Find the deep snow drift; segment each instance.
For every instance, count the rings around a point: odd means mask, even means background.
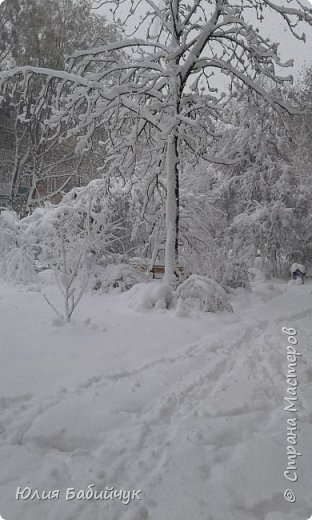
[[[178,312],[158,310],[138,312],[132,309],[129,294],[85,295],[71,324],[60,326],[43,298],[43,292],[57,300],[57,291],[53,285],[31,290],[0,285],[1,368],[0,387],[1,477],[0,514],[7,520],[299,520],[308,518],[312,511],[312,364],[311,345],[312,285],[292,286],[277,281],[273,282],[251,282],[252,292],[237,288],[230,299],[234,313],[202,313],[181,317]],[[298,482],[287,481],[283,475],[287,465],[286,421],[292,415],[284,410],[287,385],[287,336],[281,332],[283,327],[295,327],[302,358],[298,358],[298,411],[297,450],[303,455],[297,458]],[[127,506],[119,500],[65,500],[66,489],[87,490],[92,483],[98,491],[113,487],[117,490],[142,490]],[[42,500],[15,500],[17,488],[37,490],[41,494],[50,490],[60,490],[60,499]],[[288,487],[296,493],[296,503],[288,503],[282,495]]]

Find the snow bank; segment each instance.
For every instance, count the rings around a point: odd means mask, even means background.
[[[310,282],[288,293],[286,283],[277,280],[272,290],[272,283],[255,284],[253,292],[237,289],[231,293],[234,313],[200,313],[195,319],[177,318],[174,312],[135,313],[129,310],[129,299],[144,295],[150,303],[167,294],[161,282],[141,284],[122,294],[86,294],[77,311],[76,320],[65,327],[53,327],[48,307],[43,302],[42,294],[0,283],[1,376],[0,381],[0,454],[1,466],[0,515],[10,520],[305,520],[312,514],[311,390],[312,368],[310,343],[312,294]],[[298,451],[303,454],[298,463],[298,482],[294,483],[297,501],[288,505],[283,496],[286,486],[292,487],[282,475],[287,463],[286,422],[290,414],[284,411],[283,397],[286,390],[288,338],[282,331],[284,326],[296,328],[302,359],[298,359],[300,422],[298,433]],[[92,483],[98,491],[114,486],[115,490],[142,490],[141,499],[124,506],[120,500],[66,500],[66,489],[87,490]],[[60,490],[60,498],[56,500],[15,500],[16,490],[28,486],[34,491]],[[47,292],[53,301],[60,297],[58,290],[49,286]],[[87,315],[92,317],[92,325],[83,323]]]
[[[206,276],[192,275],[186,280],[174,291],[167,285],[160,281],[155,281],[147,283],[140,283],[133,287],[128,293],[127,300],[131,308],[137,311],[144,311],[154,309],[165,309],[176,307],[177,312],[177,316],[183,317],[189,314],[190,309],[194,309],[198,311],[211,312],[227,311],[232,313],[232,306],[228,301],[227,294],[220,284]]]
[[[178,297],[182,299],[186,305],[205,312],[212,312],[225,311],[232,312],[232,307],[228,301],[226,292],[224,290],[221,285],[206,276],[192,275],[178,287],[177,292]]]

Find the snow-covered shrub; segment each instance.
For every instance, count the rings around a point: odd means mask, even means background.
[[[43,208],[39,208],[30,216],[21,221],[24,237],[31,246],[34,260],[40,265],[53,270],[57,284],[64,298],[64,320],[69,321],[74,310],[77,306],[87,286],[87,277],[85,259],[89,246],[87,234],[80,215],[73,204],[66,197],[65,201],[56,206],[50,204]],[[58,315],[63,316],[54,306],[45,295],[46,300]]]
[[[0,266],[0,273],[3,278],[7,281],[11,283],[18,283],[27,284],[36,281],[37,276],[34,267],[32,259],[22,248],[15,247],[5,253],[1,259]]]
[[[87,251],[87,245],[83,237],[76,237],[65,234],[64,229],[57,230],[53,239],[53,253],[48,250],[48,256],[52,267],[54,271],[57,284],[64,298],[64,317],[66,321],[70,321],[72,314],[79,303],[87,286],[87,274],[85,262],[85,258]],[[45,297],[48,302],[59,316],[60,314],[54,307],[49,300]]]
[[[18,246],[19,240],[19,236],[18,221],[17,214],[13,211],[7,210],[3,210],[0,214],[0,252],[1,256],[5,254],[10,250]]]
[[[0,276],[10,283],[21,283],[25,284],[34,282],[36,279],[36,274],[31,256],[28,253],[27,242],[25,243],[19,226],[19,222],[15,212],[8,210],[3,210],[0,215]]]
[[[53,269],[60,290],[64,297],[64,317],[68,322],[90,281],[96,286],[96,263],[89,262],[90,255],[97,259],[105,257],[109,257],[115,243],[120,243],[122,235],[122,227],[116,214],[114,203],[109,196],[105,196],[105,184],[102,180],[93,181],[83,188],[76,188],[64,196],[63,200],[57,205],[48,204],[43,208],[36,209],[33,214],[21,221],[21,226],[25,237],[31,248],[34,260],[42,267]],[[47,298],[45,298],[57,314],[61,314]],[[129,281],[130,274],[125,282],[125,287]]]
[[[173,302],[173,295],[170,287],[158,281],[147,283],[140,283],[136,285],[128,291],[127,298],[131,308],[133,308],[138,311],[144,311],[154,309],[165,309],[170,307]]]
[[[186,305],[205,312],[212,312],[225,311],[232,312],[232,307],[228,301],[226,292],[220,284],[206,276],[192,275],[177,288],[177,296],[182,299]]]
[[[92,290],[99,290],[103,292],[108,292],[112,289],[117,289],[121,292],[127,291],[137,284],[148,281],[149,277],[146,273],[139,271],[129,264],[123,263],[118,263],[116,264],[109,264],[105,266],[95,265],[89,276],[89,285]]]
[[[80,225],[79,218],[72,206],[62,203],[57,206],[49,205],[44,208],[39,208],[30,216],[24,219],[21,224],[24,234],[32,248],[33,258],[39,265],[53,270],[57,284],[64,298],[64,312],[59,311],[45,295],[46,300],[58,316],[70,321],[72,313],[77,306],[87,285],[85,262],[85,256],[88,249],[88,245],[84,235],[83,229],[79,229]]]
[[[266,281],[266,277],[262,270],[260,269],[256,266],[252,267],[251,266],[248,270],[248,277],[250,281],[250,282],[261,283],[262,283]]]
[[[249,289],[248,272],[247,265],[243,262],[233,261],[226,263],[225,271],[223,277],[222,284],[227,287],[235,288],[242,287]]]
[[[105,193],[103,181],[97,180],[82,188],[75,188],[65,195],[61,202],[57,205],[48,204],[43,208],[37,208],[32,215],[23,219],[21,223],[32,245],[37,257],[45,261],[48,265],[53,264],[53,244],[56,237],[62,236],[67,243],[70,239],[84,240],[87,250],[91,251],[100,258],[112,248],[112,244],[120,242],[122,227],[115,212],[114,201]]]

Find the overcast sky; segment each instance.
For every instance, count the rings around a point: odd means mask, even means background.
[[[300,72],[304,66],[312,64],[312,28],[306,24],[304,24],[303,30],[306,34],[307,40],[305,44],[291,36],[286,26],[281,17],[275,13],[274,13],[269,16],[266,16],[265,23],[261,24],[261,29],[263,33],[275,42],[280,42],[280,52],[281,58],[287,60],[294,57],[295,63],[293,68],[289,70],[289,74],[293,74],[297,79],[300,75]],[[102,7],[100,10],[103,14],[107,14],[106,8]],[[312,4],[312,0],[303,0],[307,5]],[[4,1],[0,0],[0,4]],[[281,0],[277,1],[281,4]]]
[[[298,40],[290,34],[285,21],[277,13],[267,9],[267,13],[263,23],[259,24],[261,32],[264,36],[269,37],[272,41],[280,43],[279,49],[281,60],[286,61],[292,58],[294,59],[294,67],[287,69],[282,68],[281,73],[283,75],[293,75],[296,80],[300,78],[302,69],[306,66],[312,65],[312,27],[304,23],[299,32],[305,32],[306,36],[306,43]],[[101,13],[108,15],[105,7],[101,8]],[[309,0],[301,0],[308,6],[309,6]],[[281,5],[282,0],[274,0]],[[312,1],[310,3],[312,6]]]

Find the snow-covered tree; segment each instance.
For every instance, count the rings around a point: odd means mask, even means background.
[[[12,28],[9,23],[9,6],[7,2],[0,4],[0,70],[5,68],[8,64],[8,57],[10,54],[12,39]]]
[[[277,274],[279,264],[284,263],[295,239],[294,224],[295,219],[296,179],[292,172],[291,155],[289,151],[290,133],[280,117],[258,97],[249,94],[232,107],[233,126],[227,131],[222,144],[232,158],[241,157],[234,166],[224,167],[216,188],[221,207],[227,214],[228,225],[225,231],[225,249],[228,253],[228,261],[234,265],[251,265],[259,248],[270,274]]]
[[[28,212],[31,208],[48,200],[55,202],[60,199],[60,194],[75,185],[85,183],[96,176],[97,157],[78,157],[75,153],[74,139],[61,142],[62,134],[55,136],[43,122],[50,116],[51,90],[46,88],[39,76],[27,89],[15,87],[7,90],[2,105],[2,112],[6,117],[0,128],[1,140],[6,146],[0,146],[0,156],[5,156],[5,171],[3,175],[10,180],[9,196],[11,204],[19,212]],[[2,39],[3,52],[7,57],[7,65],[32,65],[63,69],[66,56],[79,48],[85,48],[96,42],[103,42],[116,38],[117,30],[112,24],[108,24],[103,16],[94,13],[91,2],[87,0],[25,0],[14,0],[13,2],[5,1],[0,5],[4,21],[0,28],[0,40]],[[40,91],[46,96],[44,106],[40,98]],[[97,148],[98,155],[104,150]],[[8,154],[7,140],[10,150]]]
[[[97,3],[111,6],[116,20],[124,12],[129,13],[128,17],[139,17],[140,32],[146,35],[142,38],[125,35],[124,40],[73,53],[65,72],[29,67],[17,68],[2,75],[2,83],[7,83],[12,77],[29,79],[34,75],[44,75],[48,86],[57,82],[57,92],[53,123],[58,130],[62,125],[71,126],[69,134],[78,136],[77,151],[90,150],[95,129],[104,125],[107,129],[111,148],[108,160],[103,169],[107,176],[131,176],[140,171],[142,176],[147,172],[153,175],[152,183],[156,186],[160,178],[165,177],[166,197],[166,241],[165,260],[166,266],[165,283],[175,284],[178,262],[180,215],[180,176],[181,160],[185,152],[195,163],[200,157],[209,161],[224,162],[224,158],[217,158],[213,147],[220,134],[219,123],[223,118],[225,104],[244,86],[256,93],[278,113],[288,107],[279,95],[273,95],[270,83],[283,83],[287,78],[280,76],[277,67],[291,65],[282,63],[278,53],[278,44],[261,35],[261,30],[250,22],[249,13],[253,10],[259,22],[272,12],[282,17],[289,31],[294,37],[305,40],[297,31],[302,21],[312,24],[312,10],[296,0],[278,3],[268,0],[243,0],[239,2],[226,0],[197,0],[191,4],[175,0],[156,3],[152,0],[104,0]],[[228,80],[225,92],[218,92],[213,79],[219,74]],[[124,57],[116,57],[116,51],[124,51]],[[260,77],[268,79],[267,83],[258,81]]]
[[[312,249],[312,182],[311,173],[312,151],[312,71],[310,67],[306,72],[300,84],[291,89],[288,95],[292,98],[294,97],[299,100],[301,108],[301,113],[292,121],[291,128],[291,135],[290,150],[292,161],[292,172],[296,180],[296,198],[295,213],[297,217],[297,222],[296,229],[297,239],[294,250],[294,254],[291,259],[292,261],[311,265]]]
[[[88,0],[4,0],[1,5],[0,12],[2,21],[0,25],[1,45],[5,50],[11,65],[28,65],[48,67],[63,70],[65,58],[77,49],[84,49],[97,42],[102,43],[116,38],[117,30],[112,24],[108,24],[105,18],[93,9],[92,1]]]
[[[311,184],[308,136],[309,132],[307,121],[309,117],[308,102],[302,106],[302,113],[290,119],[285,113],[283,119],[262,102],[259,98],[246,93],[245,97],[231,105],[232,124],[223,137],[222,146],[231,158],[240,158],[235,165],[219,168],[219,177],[213,188],[214,197],[218,206],[227,214],[227,225],[224,231],[224,249],[229,262],[251,265],[260,249],[263,266],[269,275],[288,276],[291,263],[296,261],[305,263],[309,257],[308,244],[312,229],[310,216]],[[296,96],[300,100],[300,91],[292,89],[278,92],[285,99]]]

